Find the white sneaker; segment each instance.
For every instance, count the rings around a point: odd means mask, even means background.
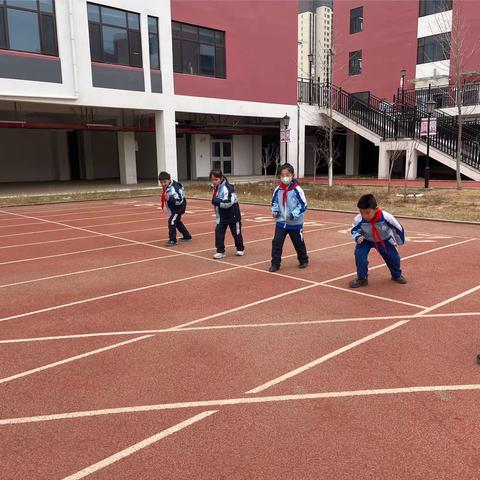
[[[236,256],[244,256],[244,253],[246,252],[242,251],[238,251],[237,249],[236,254]]]
[[[226,257],[226,253],[218,253],[218,252],[213,255],[213,259],[221,259]]]

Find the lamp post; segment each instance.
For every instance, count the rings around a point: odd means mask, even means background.
[[[288,129],[290,118],[287,113],[282,119],[285,132],[285,163],[289,162],[288,161],[288,151],[287,132]]]
[[[436,105],[436,102],[430,98],[426,103],[427,113],[428,118],[427,123],[427,148],[426,159],[424,179],[424,186],[426,189],[429,188],[430,172],[430,131],[430,123],[431,117]]]
[[[313,53],[309,53],[308,55],[309,65],[309,105],[311,105],[313,104],[312,100],[313,90],[312,77],[312,73],[313,57],[314,57]]]
[[[405,93],[405,83],[406,69],[402,69],[400,72],[401,79],[400,83],[401,89],[401,98],[402,108],[402,112],[404,111]]]

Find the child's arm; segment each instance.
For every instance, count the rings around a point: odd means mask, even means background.
[[[403,245],[405,242],[405,234],[403,226],[399,223],[393,215],[389,213],[384,211],[383,213],[384,219],[386,223],[391,229],[396,241],[398,245]]]
[[[364,238],[363,235],[362,231],[361,222],[362,218],[361,215],[357,215],[354,220],[352,224],[352,227],[351,232],[353,240],[357,243],[362,243]]]
[[[226,209],[232,207],[236,201],[236,194],[233,188],[224,187],[219,193],[218,196],[213,199],[212,203],[220,208],[224,208]]]
[[[277,186],[274,191],[271,204],[272,214],[275,217],[277,217],[279,212],[278,197],[278,195],[279,187]]]
[[[292,220],[301,216],[307,209],[307,202],[303,189],[299,186],[297,186],[294,190],[296,197],[297,201],[297,205],[290,213],[290,217]]]
[[[178,201],[182,200],[178,193],[173,186],[170,186],[167,190],[167,197],[168,195],[167,203],[170,209],[175,208],[176,204],[177,206],[177,201]]]

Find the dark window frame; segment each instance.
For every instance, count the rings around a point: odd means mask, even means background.
[[[350,34],[352,34],[359,33],[363,31],[363,6],[361,6],[350,10]]]
[[[450,52],[446,52],[446,50],[449,45],[448,40],[444,40],[443,46],[440,37],[450,36],[452,34],[449,32],[430,36],[419,38],[417,42],[417,65],[435,62],[439,62],[447,60],[450,58]],[[427,49],[432,47],[433,53],[431,56],[427,55]],[[426,42],[429,40],[434,40],[428,43]],[[437,38],[440,41],[435,41]]]
[[[149,54],[150,68],[153,70],[161,70],[160,57],[159,31],[159,18],[152,16],[148,16],[147,21],[148,28],[149,46]],[[157,48],[157,55],[158,67],[153,67],[151,62],[151,58],[152,54],[150,50],[150,42],[152,39],[156,42]],[[156,25],[156,32],[150,32],[150,24],[149,22],[151,19],[155,21]]]
[[[143,69],[143,57],[141,31],[141,18],[139,13],[93,2],[86,2],[88,15],[88,6],[91,5],[98,7],[99,17],[99,21],[95,21],[88,18],[89,36],[91,62],[109,65],[115,65],[133,68]],[[116,62],[105,60],[105,53],[103,28],[104,26],[124,30],[127,34],[128,58],[128,64],[124,63]],[[116,10],[125,14],[126,22],[126,27],[120,26],[112,23],[104,22],[102,16],[102,8],[106,8],[110,10]],[[92,56],[92,45],[90,27],[92,25],[99,28],[101,53],[102,59],[94,58]],[[132,32],[138,32],[140,43],[140,65],[135,64],[133,60],[132,44]],[[129,14],[137,15],[138,19],[139,29],[130,28],[129,23]]]
[[[40,0],[32,0],[36,5],[36,9],[32,8],[15,6],[8,5],[6,0],[0,0],[0,15],[2,16],[4,24],[4,38],[0,38],[0,44],[5,44],[0,49],[39,55],[43,55],[57,58],[59,57],[57,28],[56,19],[56,10],[55,1],[52,0],[53,12],[47,12],[40,10]],[[22,11],[36,14],[37,18],[39,36],[40,52],[34,52],[27,50],[14,49],[10,48],[10,40],[8,20],[8,10]],[[47,53],[44,49],[45,45],[44,44],[43,25],[41,20],[42,16],[49,17],[53,20],[53,25],[54,29],[53,36],[54,53]]]
[[[225,31],[210,28],[186,23],[182,22],[172,21],[173,53],[174,60],[173,64],[175,73],[179,73],[198,76],[203,76],[211,78],[226,79],[227,75],[226,68],[226,50]],[[213,62],[213,76],[207,73],[201,72],[201,46],[213,47],[214,51]],[[186,45],[194,48],[196,56],[196,72],[192,73],[187,71],[183,68],[183,61],[184,59],[183,50]],[[192,27],[196,29],[196,39],[183,37],[183,26]],[[204,30],[213,37],[213,43],[200,38],[200,30]]]
[[[350,52],[349,53],[349,76],[361,75],[363,69],[362,56],[362,49]]]
[[[421,17],[443,12],[446,11],[452,10],[453,6],[453,0],[419,0],[419,17]]]

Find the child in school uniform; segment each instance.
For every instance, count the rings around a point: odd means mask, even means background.
[[[163,190],[161,199],[162,205],[162,211],[167,205],[167,210],[169,214],[168,226],[169,234],[169,239],[166,243],[166,246],[171,247],[177,245],[176,232],[177,228],[182,235],[181,241],[189,241],[193,238],[181,220],[182,215],[185,213],[187,203],[183,186],[181,183],[171,180],[170,174],[166,172],[161,172],[159,175],[159,180]]]
[[[309,261],[303,235],[304,214],[307,209],[307,203],[305,195],[294,176],[294,169],[292,165],[286,163],[280,167],[280,185],[275,189],[272,200],[272,214],[276,221],[276,225],[274,237],[272,241],[272,258],[269,272],[277,272],[280,268],[283,246],[286,236],[289,235],[296,251],[299,264],[299,268],[306,268]]]
[[[403,226],[389,213],[378,208],[377,202],[375,198],[371,193],[363,196],[359,200],[357,206],[360,212],[355,218],[351,230],[352,236],[355,243],[355,259],[357,270],[357,278],[349,283],[350,288],[358,288],[368,285],[368,256],[371,249],[375,248],[383,258],[390,271],[392,280],[400,284],[406,284],[407,280],[403,275],[400,266],[400,257],[396,246],[405,244],[405,234]]]
[[[244,256],[244,247],[241,226],[241,214],[237,196],[233,185],[231,185],[221,171],[215,169],[210,172],[210,179],[213,189],[212,203],[215,208],[216,218],[215,241],[216,252],[213,257],[215,259],[221,259],[226,257],[225,248],[225,235],[228,227],[231,231],[236,247],[236,256]]]

